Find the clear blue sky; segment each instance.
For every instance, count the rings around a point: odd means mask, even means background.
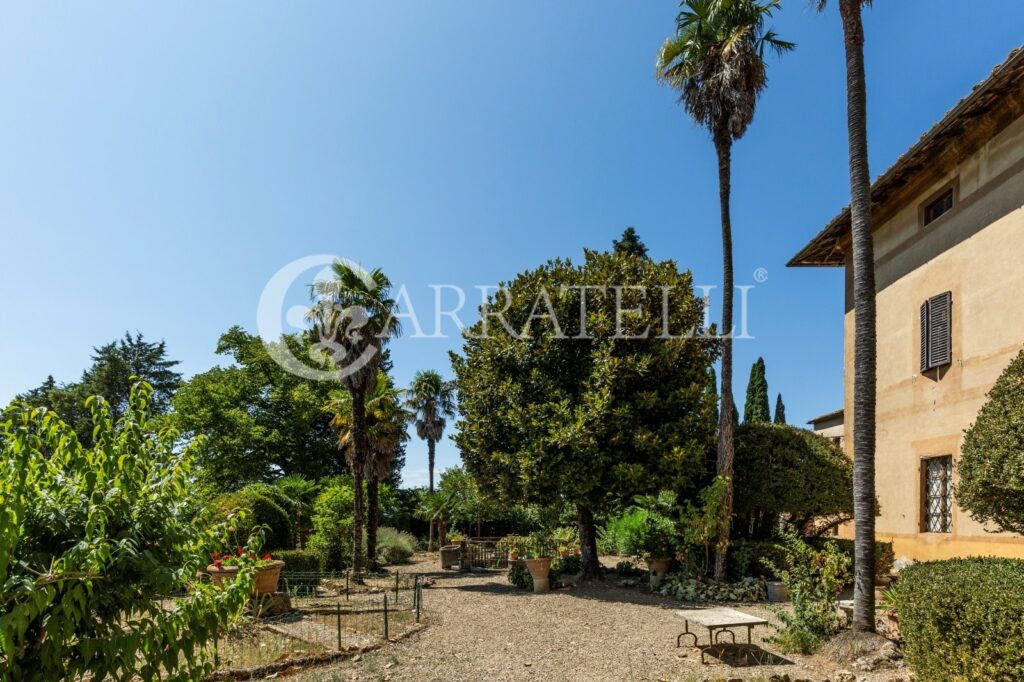
[[[652,77],[655,52],[674,24],[675,2],[576,1],[505,3],[446,0],[442,2],[197,3],[189,8],[169,3],[5,3],[0,9],[0,223],[4,253],[0,270],[0,403],[53,374],[60,382],[77,380],[93,347],[132,329],[165,341],[187,376],[226,361],[212,352],[219,334],[235,323],[254,331],[258,296],[271,275],[294,258],[328,252],[384,268],[427,311],[432,300],[431,283],[492,284],[554,256],[579,256],[583,247],[604,248],[628,225],[635,225],[655,258],[675,258],[704,284],[720,279],[717,188],[712,145]],[[771,80],[752,129],[734,150],[734,210],[737,283],[752,283],[755,268],[766,267],[769,279],[751,292],[751,340],[737,343],[737,393],[740,406],[749,366],[758,355],[766,357],[770,392],[783,392],[791,422],[799,422],[842,405],[842,275],[840,270],[786,270],[783,265],[847,200],[844,73],[838,12],[815,15],[803,0],[788,0],[774,27],[800,48],[771,67]],[[879,0],[866,15],[872,171],[877,175],[1024,39],[1024,4],[1018,0]],[[406,383],[417,369],[434,367],[450,374],[447,352],[459,344],[450,325],[447,339],[400,339],[393,345],[397,379]],[[414,440],[408,449],[407,483],[425,481],[425,446]],[[447,439],[439,448],[440,468],[458,463],[456,450]]]

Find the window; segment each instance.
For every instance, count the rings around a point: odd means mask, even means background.
[[[922,373],[952,363],[951,337],[952,325],[952,292],[945,292],[929,299],[922,304],[920,311],[921,330],[920,343],[920,369]]]
[[[923,211],[923,224],[927,225],[934,221],[952,209],[954,205],[954,188],[950,187],[942,192],[935,198],[925,205]]]
[[[930,533],[952,533],[953,482],[952,477],[952,457],[948,455],[923,459],[924,483],[923,531]]]

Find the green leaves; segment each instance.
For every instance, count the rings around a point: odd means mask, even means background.
[[[234,586],[222,591],[207,585],[191,584],[224,530],[202,525],[182,513],[193,477],[194,443],[178,441],[171,430],[154,433],[148,420],[154,392],[146,383],[132,388],[120,419],[104,399],[90,400],[95,446],[83,449],[72,429],[51,412],[20,405],[3,412],[0,458],[0,573],[5,599],[0,605],[0,664],[14,678],[30,680],[70,679],[84,676],[153,679],[162,674],[171,679],[192,679],[207,668],[202,660],[177,654],[205,643],[246,604],[251,586],[251,571],[246,568]],[[191,596],[172,610],[163,609],[162,596],[189,587]],[[144,654],[155,651],[166,652],[160,660]]]
[[[1009,365],[995,384],[975,423],[966,432],[958,465],[959,481],[955,493],[958,503],[980,522],[992,522],[1000,530],[1024,534],[1024,352],[1020,353]]]

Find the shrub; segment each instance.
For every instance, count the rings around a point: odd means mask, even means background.
[[[265,528],[264,545],[265,549],[272,550],[290,549],[294,538],[292,525],[290,516],[277,502],[253,489],[244,489],[238,492],[223,494],[213,501],[214,520],[223,521],[232,515],[236,515],[236,544],[244,544],[251,533],[261,527]]]
[[[642,523],[631,527],[626,537],[625,544],[626,553],[632,556],[646,560],[674,557],[679,544],[679,540],[675,525],[672,520],[656,512],[647,512]]]
[[[379,527],[377,535],[377,559],[383,565],[393,565],[407,562],[415,553],[417,546],[416,538],[409,533],[388,527]]]
[[[736,429],[735,442],[734,514],[786,515],[798,527],[813,518],[831,517],[848,518],[852,515],[852,462],[841,450],[826,439],[806,430],[783,425],[761,424],[743,424]]]
[[[510,583],[516,587],[523,589],[532,589],[533,583],[532,577],[524,562],[520,561],[516,561],[511,564],[508,571],[508,579]]]
[[[959,504],[980,522],[992,522],[1001,530],[1024,534],[1024,350],[1010,364],[996,382],[974,424],[967,430],[958,464],[959,482],[954,493]]]
[[[894,590],[901,631],[906,643],[906,657],[919,679],[937,682],[976,680],[1010,681],[1024,679],[1024,588],[1024,561],[992,558],[971,558],[915,564],[904,569]]]
[[[639,577],[647,574],[648,572],[634,563],[632,560],[625,560],[617,563],[615,570],[616,574],[621,577]]]
[[[324,557],[327,570],[342,570],[351,565],[352,555],[352,515],[354,491],[350,482],[340,479],[327,484],[320,493],[314,502],[312,519],[313,531],[309,539],[308,548]]]
[[[673,574],[667,578],[660,590],[663,595],[670,596],[685,602],[752,602],[765,600],[766,594],[766,589],[764,581],[754,578],[745,578],[734,583],[720,582],[713,580],[700,580],[681,574]]]
[[[788,556],[785,540],[749,540],[739,539],[730,543],[728,574],[734,579],[750,576],[768,578],[778,578],[776,567],[783,568],[788,566]],[[892,542],[876,541],[875,547],[876,563],[876,580],[889,575],[894,563],[894,552]],[[814,549],[822,550],[827,543],[832,543],[849,558],[850,566],[854,561],[854,540],[827,538],[812,538],[806,540]]]
[[[244,609],[252,584],[251,565],[244,561],[240,577],[223,590],[193,580],[221,545],[227,529],[205,524],[204,517],[187,514],[195,473],[196,442],[181,443],[176,432],[155,429],[149,418],[153,389],[143,383],[133,386],[123,417],[116,421],[105,401],[96,397],[89,402],[96,446],[84,448],[71,428],[50,411],[12,405],[0,417],[0,565],[4,595],[0,605],[0,667],[3,679],[56,680],[81,679],[201,679],[213,669],[208,643]],[[179,601],[174,609],[164,609],[164,596],[185,587],[190,597]]]
[[[552,567],[552,573],[557,576],[560,575],[578,575],[582,570],[582,560],[580,556],[569,555],[565,557],[559,557],[553,560]]]
[[[319,573],[325,571],[325,557],[319,553],[308,549],[301,550],[286,550],[278,551],[273,553],[273,558],[285,561],[284,573],[294,572],[301,573]]]
[[[627,538],[637,533],[645,521],[648,513],[645,509],[628,509],[620,514],[608,518],[604,527],[598,531],[598,549],[601,554],[622,556],[630,553],[627,548]]]
[[[841,624],[836,607],[836,598],[849,577],[850,559],[834,542],[827,542],[819,552],[790,530],[783,537],[785,558],[783,564],[774,566],[775,571],[787,586],[793,607],[793,614],[781,611],[777,614],[785,627],[771,640],[780,645],[785,652],[813,653],[823,641],[837,632]]]

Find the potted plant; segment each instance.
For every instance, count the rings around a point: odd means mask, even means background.
[[[888,632],[890,639],[898,640],[902,638],[899,623],[899,595],[894,582],[885,591],[882,596],[882,606],[888,622]]]
[[[280,574],[286,562],[280,560],[275,560],[269,552],[259,558],[252,552],[238,547],[234,552],[215,552],[211,554],[212,563],[207,566],[207,571],[210,575],[214,585],[222,587],[227,583],[235,579],[242,565],[247,562],[252,562],[255,568],[254,596],[277,593]]]
[[[675,554],[678,538],[674,523],[668,518],[655,512],[649,512],[641,525],[627,537],[627,549],[630,554],[647,562],[650,573],[650,582],[652,590],[659,586],[668,573],[669,565]]]
[[[541,543],[533,539],[527,548],[527,555],[525,562],[533,580],[533,588],[534,592],[544,592],[550,590],[550,572],[552,560],[550,556],[545,555]]]

